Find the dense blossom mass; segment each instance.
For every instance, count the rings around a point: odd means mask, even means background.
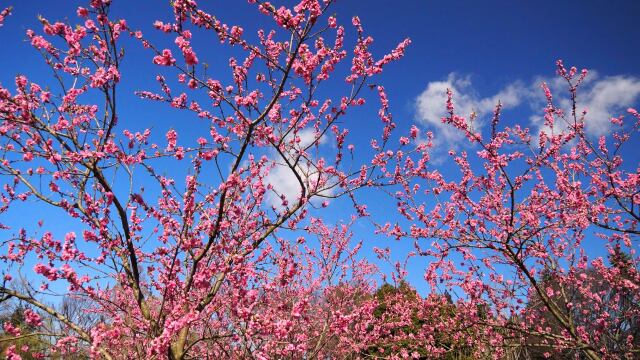
[[[640,169],[620,156],[626,143],[637,143],[640,115],[635,109],[611,119],[613,133],[593,139],[583,131],[589,112],[575,106],[586,72],[557,63],[558,75],[565,80],[573,108],[559,108],[550,89],[542,83],[544,127],[537,134],[520,125],[505,126],[498,103],[488,129],[477,125],[475,115],[456,113],[455,94],[448,90],[444,122],[464,135],[469,143],[448,153],[458,173],[448,177],[431,159],[438,134],[395,123],[385,87],[375,81],[384,68],[403,57],[411,41],[403,40],[386,54],[377,54],[358,16],[343,25],[332,11],[333,0],[303,0],[291,8],[250,0],[256,15],[269,18],[272,26],[251,34],[240,25],[227,24],[192,0],[171,1],[172,20],[152,23],[152,29],[171,41],[164,47],[110,12],[111,0],[92,0],[66,23],[40,18],[41,28],[26,31],[27,39],[53,73],[49,82],[35,83],[24,68],[12,84],[0,84],[0,175],[1,276],[0,299],[4,311],[0,347],[7,359],[84,358],[104,359],[337,358],[436,358],[501,359],[554,358],[633,359],[640,356],[640,260],[637,253],[640,213]],[[144,48],[158,88],[138,90],[137,101],[149,101],[193,115],[194,124],[206,124],[207,131],[193,137],[175,128],[138,129],[120,100],[126,46]],[[360,250],[370,245],[353,237],[353,224],[374,224],[370,235],[409,242],[416,248],[408,254],[393,254],[392,247],[372,249],[381,261],[391,261],[393,272],[384,275]],[[355,149],[349,113],[368,104],[378,104],[378,119],[371,119],[369,149]],[[421,297],[404,279],[407,269],[397,256],[422,262],[430,294]],[[209,69],[198,38],[229,48],[228,68]],[[11,215],[23,206],[51,208],[52,219],[39,218],[49,212],[29,211],[31,227],[15,228]],[[329,201],[342,202],[340,221],[327,220]],[[372,195],[388,208],[385,214],[366,206]],[[63,235],[47,227],[52,221],[69,224]],[[9,7],[0,13],[0,24],[11,20]],[[393,284],[376,283],[382,276]]]

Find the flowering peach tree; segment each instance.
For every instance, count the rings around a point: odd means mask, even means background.
[[[1,212],[9,214],[15,203],[33,201],[38,205],[58,208],[74,230],[59,238],[40,223],[39,230],[5,228],[3,263],[2,301],[15,299],[30,306],[25,319],[53,340],[49,353],[32,353],[36,358],[82,351],[95,359],[162,358],[322,356],[328,351],[354,351],[340,334],[345,325],[373,306],[367,302],[352,307],[345,298],[333,304],[329,294],[337,285],[344,292],[371,292],[373,267],[355,256],[360,247],[351,240],[348,216],[343,224],[328,226],[317,216],[330,198],[346,196],[363,212],[352,193],[375,179],[375,164],[354,168],[342,158],[353,149],[344,144],[348,131],[341,120],[350,109],[366,102],[360,93],[385,66],[403,55],[407,39],[389,54],[377,59],[369,49],[372,39],[365,34],[358,17],[346,28],[328,13],[333,1],[304,0],[292,8],[276,7],[267,2],[250,1],[259,13],[273,20],[275,29],[246,35],[242,27],[224,23],[191,0],[172,1],[173,19],[168,22],[155,21],[154,27],[174,41],[172,48],[159,48],[123,20],[110,17],[110,1],[95,0],[76,10],[79,26],[40,18],[42,30],[27,30],[28,39],[54,74],[52,83],[38,84],[21,75],[15,78],[15,88],[0,87],[3,191]],[[151,129],[129,130],[119,107],[121,68],[126,59],[120,44],[124,37],[132,38],[149,52],[149,65],[158,67],[157,88],[137,92],[142,101],[154,101],[193,114],[194,121],[207,121],[209,131],[194,139],[182,139],[174,129],[165,130],[166,143],[153,142]],[[196,32],[244,54],[229,58],[229,80],[212,78],[192,42]],[[65,283],[68,297],[90,300],[88,310],[104,320],[84,328],[47,303],[57,283]],[[295,180],[295,195],[290,197],[268,179],[272,171],[288,171]],[[332,91],[328,98],[318,94],[326,82],[337,76],[345,91]],[[386,142],[394,126],[383,108],[380,143]],[[3,329],[13,339],[34,336],[7,322]],[[30,349],[10,346],[5,354],[14,360]],[[331,137],[334,150],[321,154],[317,147]],[[346,31],[355,33],[355,45],[347,49],[344,41]],[[188,163],[183,175],[165,170],[181,167],[170,163]],[[17,275],[38,279],[21,285]],[[380,97],[385,102],[384,88],[376,87]],[[24,266],[34,260],[30,275]],[[346,75],[333,74],[341,66]]]
[[[595,139],[584,132],[586,114],[576,107],[578,89],[586,75],[558,64],[558,74],[566,79],[574,108],[562,112],[546,86],[545,128],[536,134],[520,126],[503,126],[498,103],[488,134],[477,130],[473,119],[456,114],[454,94],[449,93],[444,121],[465,135],[469,143],[462,151],[449,151],[461,174],[449,180],[431,161],[434,133],[421,136],[417,127],[398,135],[384,87],[374,81],[384,68],[404,55],[409,39],[382,56],[373,54],[372,41],[356,16],[345,26],[332,13],[333,0],[302,0],[292,8],[254,0],[247,2],[272,25],[254,33],[225,22],[191,0],[171,1],[172,19],[153,23],[156,32],[173,43],[167,47],[112,15],[111,0],[93,0],[79,9],[71,23],[40,19],[41,28],[25,34],[52,74],[49,83],[35,83],[26,75],[15,76],[15,86],[0,85],[0,175],[1,279],[0,303],[21,303],[23,324],[5,321],[0,342],[8,359],[80,356],[99,359],[304,358],[413,358],[438,357],[505,358],[513,348],[541,349],[546,357],[561,354],[598,359],[635,358],[640,350],[640,279],[637,246],[640,199],[638,165],[622,161],[620,148],[637,140],[640,116],[633,108],[626,117],[613,118],[614,134]],[[362,253],[351,226],[365,217],[376,225],[378,234],[415,243],[415,251],[405,255],[426,260],[425,278],[433,291],[424,299],[402,281],[405,270],[399,263],[393,276],[401,286],[376,288],[380,271]],[[136,91],[137,101],[157,103],[171,113],[188,114],[206,130],[193,137],[175,128],[138,129],[122,105],[127,46],[145,50],[158,86]],[[349,143],[350,113],[367,103],[380,104],[369,149],[359,152]],[[199,38],[227,48],[228,68],[209,68]],[[382,220],[367,205],[361,192],[391,201],[399,215]],[[32,226],[16,227],[8,218],[27,205]],[[347,202],[339,221],[329,220],[329,201]],[[52,301],[63,294],[64,301],[84,304],[80,311],[69,312]],[[47,227],[50,221],[64,223],[68,230],[61,234]],[[9,7],[0,13],[0,24],[11,20]],[[374,249],[380,258],[392,259],[388,249]],[[592,256],[585,243],[610,255]],[[444,288],[456,297],[442,295]]]
[[[640,215],[640,169],[637,163],[626,163],[621,155],[624,145],[634,146],[640,127],[640,113],[633,109],[625,116],[611,118],[612,134],[593,138],[584,131],[589,112],[578,108],[579,89],[587,75],[587,70],[568,69],[558,60],[556,73],[565,80],[572,108],[563,109],[555,104],[553,95],[545,83],[540,90],[545,93],[544,126],[537,134],[519,125],[505,126],[501,123],[501,105],[497,104],[488,132],[479,131],[473,115],[466,117],[456,113],[454,94],[449,90],[446,106],[448,113],[442,120],[465,135],[471,147],[460,150],[449,150],[449,156],[460,172],[457,177],[447,178],[437,167],[429,166],[434,134],[428,134],[421,156],[398,153],[386,159],[387,177],[396,179],[398,191],[391,194],[397,201],[397,209],[404,221],[379,223],[379,231],[396,238],[412,239],[415,244],[415,254],[429,260],[425,277],[433,289],[445,288],[459,295],[478,326],[485,326],[494,334],[489,345],[499,348],[515,341],[533,348],[542,349],[542,356],[549,357],[559,353],[568,358],[609,359],[637,358],[640,348],[640,260],[637,253]],[[496,352],[498,357],[507,356],[507,347]],[[593,256],[598,250],[605,255]]]

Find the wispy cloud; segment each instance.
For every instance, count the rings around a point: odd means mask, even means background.
[[[415,99],[416,119],[421,125],[434,132],[435,140],[449,147],[457,147],[464,136],[457,130],[441,122],[441,118],[446,115],[446,89],[451,89],[454,94],[454,104],[459,115],[468,117],[473,111],[479,119],[474,125],[476,130],[481,130],[482,124],[487,121],[499,100],[503,105],[503,109],[513,108],[523,104],[528,104],[531,111],[530,119],[532,130],[538,131],[543,129],[542,112],[545,102],[544,94],[540,87],[542,82],[546,82],[552,91],[556,107],[563,109],[566,113],[570,113],[571,105],[567,83],[562,78],[538,77],[527,83],[521,80],[508,84],[496,93],[488,96],[480,96],[474,87],[469,76],[462,76],[452,73],[445,80],[428,83],[426,89]],[[611,132],[611,117],[622,115],[628,107],[636,105],[640,99],[640,78],[620,75],[601,77],[596,71],[591,71],[586,80],[578,91],[577,106],[578,113],[586,109],[585,127],[588,134],[596,136]]]
[[[271,157],[277,165],[271,170],[265,179],[266,184],[270,184],[274,190],[267,194],[267,199],[268,204],[277,208],[282,208],[282,200],[280,196],[284,196],[285,200],[290,204],[296,203],[302,192],[300,183],[293,170],[285,164],[283,159],[279,155],[274,153]],[[306,190],[313,189],[318,182],[319,178],[317,170],[309,166],[306,161],[300,161],[296,168],[296,172],[302,179]],[[297,133],[296,137],[298,142],[296,148],[303,149],[312,144],[316,141],[316,134],[313,128],[305,128]],[[325,144],[327,137],[325,136],[319,139],[319,145]],[[332,191],[326,190],[320,193],[330,195]],[[286,141],[293,141],[293,135],[290,135]]]
[[[458,130],[446,124],[442,123],[441,119],[446,115],[446,90],[450,88],[454,95],[454,102],[456,113],[467,117],[474,112],[478,120],[474,125],[475,130],[481,130],[484,118],[491,113],[500,100],[504,108],[511,108],[519,105],[525,92],[525,87],[520,81],[508,85],[495,94],[485,97],[479,96],[473,86],[469,76],[461,77],[455,73],[450,73],[446,80],[430,82],[422,93],[416,99],[415,103],[418,121],[423,125],[434,132],[435,142],[443,142],[449,145],[455,145],[464,137]]]
[[[636,105],[640,99],[640,79],[636,77],[619,75],[602,77],[595,71],[591,71],[587,77],[585,83],[578,89],[577,104],[577,110],[579,114],[584,110],[588,111],[585,117],[585,129],[588,134],[595,136],[604,135],[611,131],[611,118],[625,114],[628,107]],[[534,100],[530,102],[533,111],[537,110],[538,114],[531,115],[532,125],[539,130],[543,128],[543,121],[539,111],[543,98],[539,85],[544,81],[549,85],[554,97],[555,105],[569,114],[571,107],[571,102],[568,94],[566,80],[559,78],[552,79],[539,77],[532,83],[529,95]]]

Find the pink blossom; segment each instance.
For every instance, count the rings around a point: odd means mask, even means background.
[[[175,60],[172,55],[171,51],[169,49],[165,49],[162,51],[162,55],[158,55],[153,58],[153,63],[159,65],[166,66],[170,66],[175,64]]]

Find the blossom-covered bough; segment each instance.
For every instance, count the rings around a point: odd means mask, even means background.
[[[351,107],[365,104],[360,93],[386,64],[401,57],[409,41],[402,42],[392,53],[376,60],[368,49],[373,39],[365,35],[357,17],[352,22],[356,38],[353,50],[344,49],[345,28],[327,13],[333,1],[303,1],[291,9],[251,0],[257,10],[274,21],[274,29],[248,36],[240,26],[227,25],[189,0],[172,2],[174,20],[154,23],[155,28],[172,37],[176,48],[157,48],[139,32],[128,28],[126,21],[110,18],[110,1],[95,0],[77,10],[79,26],[41,19],[44,33],[29,30],[26,34],[52,71],[53,82],[39,85],[20,75],[15,79],[15,90],[0,88],[0,111],[3,160],[0,169],[3,175],[2,212],[10,213],[17,201],[62,209],[72,229],[60,240],[41,223],[40,229],[15,229],[4,223],[2,301],[17,299],[37,311],[30,312],[31,322],[47,317],[45,335],[53,345],[44,351],[9,346],[7,356],[17,359],[20,351],[39,357],[80,351],[95,358],[190,358],[310,356],[323,357],[330,351],[354,351],[339,340],[341,327],[361,311],[345,297],[333,304],[319,296],[339,285],[340,291],[370,291],[373,268],[355,256],[360,246],[353,245],[347,223],[331,227],[309,212],[326,207],[328,199],[347,195],[360,208],[352,192],[376,180],[375,166],[366,164],[352,171],[352,164],[344,164],[346,128],[339,121]],[[163,102],[209,123],[208,132],[195,139],[178,140],[177,130],[166,131],[166,145],[154,144],[151,130],[130,131],[131,120],[123,117],[118,92],[125,52],[120,48],[121,37],[131,37],[150,52],[149,63],[164,74],[157,76],[160,91],[138,91],[139,98]],[[244,52],[244,58],[229,58],[230,81],[212,78],[191,44],[194,32]],[[47,303],[60,291],[49,284],[67,283],[67,297],[90,300],[88,310],[104,320],[83,328]],[[322,98],[317,92],[341,63],[350,62],[341,81],[345,95],[333,88],[332,97]],[[270,171],[286,171],[296,180],[294,197],[269,180]],[[33,336],[6,322],[4,330],[14,339]],[[386,142],[394,125],[386,114],[380,141]],[[183,175],[173,172],[171,162],[190,163],[188,172]],[[330,136],[335,146],[322,153],[318,147]],[[34,261],[33,273],[24,266]]]
[[[459,169],[459,176],[449,180],[438,168],[429,169],[429,150],[417,159],[413,156],[398,157],[391,175],[400,180],[401,190],[393,194],[398,203],[398,211],[408,221],[380,223],[380,231],[394,237],[414,239],[417,254],[430,260],[425,277],[433,289],[444,288],[458,294],[477,327],[484,327],[493,334],[490,346],[503,349],[494,354],[499,357],[514,356],[508,348],[516,346],[544,357],[607,359],[637,358],[640,350],[640,283],[638,248],[640,209],[640,170],[638,163],[624,163],[622,155],[624,145],[636,146],[640,127],[640,114],[631,108],[626,116],[611,118],[612,134],[594,138],[585,131],[585,123],[589,121],[588,109],[581,111],[578,106],[579,88],[587,75],[587,70],[568,69],[558,60],[557,74],[566,80],[571,107],[565,110],[557,106],[548,87],[542,84],[546,100],[544,127],[533,135],[527,127],[501,125],[501,104],[497,105],[487,134],[474,127],[474,118],[461,116],[455,112],[454,96],[449,90],[447,104],[448,115],[442,119],[465,135],[472,147],[458,151],[450,150],[449,154]],[[427,148],[434,146],[429,135]]]
[[[107,359],[294,358],[519,358],[551,356],[603,359],[637,358],[640,347],[640,276],[637,250],[640,198],[638,165],[622,160],[623,145],[637,146],[640,115],[631,108],[626,116],[611,119],[613,132],[596,140],[584,130],[589,115],[578,108],[579,88],[586,75],[558,64],[558,74],[567,81],[572,108],[562,111],[545,85],[544,128],[537,134],[517,125],[503,126],[499,103],[487,130],[455,112],[454,94],[449,93],[444,121],[464,134],[470,143],[449,154],[461,173],[451,178],[430,161],[438,134],[420,135],[417,126],[398,134],[384,87],[373,81],[386,65],[403,56],[408,39],[382,58],[371,55],[372,38],[366,35],[357,16],[344,28],[331,13],[332,0],[303,0],[292,8],[249,0],[257,15],[270,19],[272,26],[251,34],[238,25],[227,24],[191,0],[173,0],[171,21],[155,21],[153,28],[173,43],[167,47],[111,15],[110,0],[94,0],[77,10],[76,25],[40,19],[43,30],[26,32],[29,41],[41,54],[52,75],[49,82],[37,84],[24,75],[15,77],[15,86],[0,85],[1,217],[2,234],[0,304],[14,304],[19,320],[3,321],[0,348],[9,359],[63,357]],[[394,284],[375,288],[379,271],[359,253],[363,243],[354,241],[351,226],[365,217],[376,225],[379,235],[415,242],[416,251],[403,255],[425,260],[430,294],[423,299],[402,279],[405,269],[395,264]],[[166,106],[167,118],[179,112],[192,115],[194,125],[158,129],[139,128],[122,90],[126,72],[125,44],[145,49],[158,88],[138,90],[136,100]],[[379,133],[362,153],[349,143],[349,130],[358,128],[347,115],[371,99],[378,103]],[[199,38],[226,48],[229,68],[209,68],[204,58],[211,53],[197,47]],[[373,193],[383,209],[387,198],[400,215],[383,219],[357,193]],[[15,226],[16,214],[33,207],[25,227]],[[326,212],[330,200],[339,198],[343,215]],[[381,259],[392,259],[389,249],[374,249]],[[12,11],[8,8],[0,13],[0,25]],[[59,234],[52,222],[64,223],[65,231]],[[70,310],[75,300],[83,306]]]

